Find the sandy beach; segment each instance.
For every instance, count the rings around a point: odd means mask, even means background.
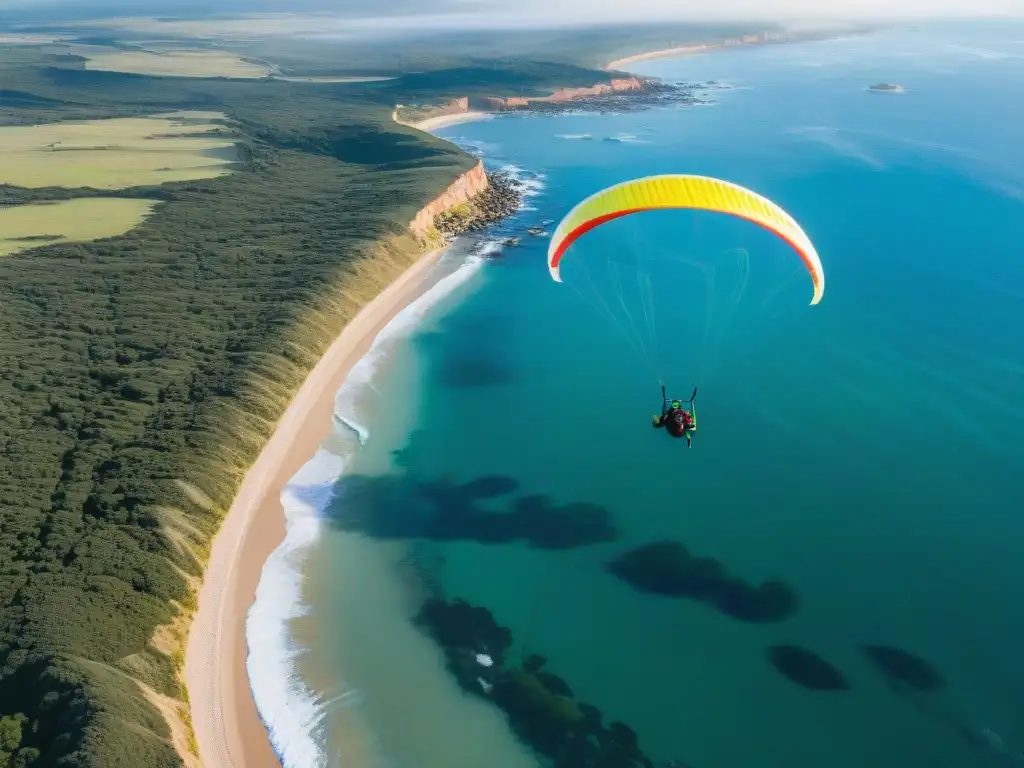
[[[481,111],[470,111],[460,113],[445,115],[426,119],[411,125],[420,130],[427,132],[454,125],[486,119],[490,119],[494,116],[493,113]]]
[[[185,675],[189,693],[193,725],[201,760],[205,768],[261,768],[280,765],[256,708],[245,667],[246,654],[245,623],[266,560],[285,537],[285,520],[280,498],[283,487],[314,454],[331,427],[335,395],[351,368],[367,353],[378,333],[406,306],[418,296],[423,281],[444,249],[425,254],[357,314],[334,342],[300,388],[244,481],[214,540],[186,650]]]
[[[698,54],[726,46],[726,43],[720,44],[699,44],[662,49],[638,54],[614,60],[602,68],[607,71],[622,70],[624,66],[654,59],[675,57]]]

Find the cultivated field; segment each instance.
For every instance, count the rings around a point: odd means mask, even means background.
[[[146,75],[150,76],[203,78],[214,77],[253,79],[264,77],[273,71],[268,66],[246,61],[236,55],[219,51],[172,51],[162,52],[140,51],[117,51],[86,54],[85,69]]]
[[[0,127],[0,183],[30,188],[57,187],[89,187],[97,189],[123,189],[134,186],[155,185],[167,182],[214,178],[230,172],[229,165],[237,159],[233,134],[223,125],[211,121],[224,115],[210,112],[177,112],[142,118],[122,118],[25,126]],[[217,129],[222,135],[212,134]]]
[[[80,198],[64,201],[38,203],[0,208],[0,257],[28,249],[56,243],[83,242],[120,235],[136,227],[152,210],[157,201],[125,198]]]

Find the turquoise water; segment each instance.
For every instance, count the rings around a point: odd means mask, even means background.
[[[733,88],[706,92],[715,104],[605,116],[512,117],[451,127],[439,134],[480,152],[491,168],[511,164],[539,175],[544,189],[508,228],[524,238],[489,261],[421,329],[394,349],[395,367],[377,380],[386,401],[406,406],[368,411],[369,442],[349,471],[383,491],[355,522],[343,495],[330,509],[314,610],[329,616],[316,642],[334,649],[346,683],[360,690],[373,728],[394,765],[439,765],[392,740],[370,685],[371,643],[354,652],[359,616],[330,597],[357,578],[340,554],[355,541],[416,539],[415,559],[448,596],[486,607],[513,634],[515,653],[540,653],[575,694],[636,731],[641,747],[659,766],[674,758],[696,768],[1012,765],[1024,743],[1024,681],[1021,547],[1024,543],[1024,259],[1024,100],[1024,25],[889,32],[865,38],[761,48],[642,65],[644,73],[688,82],[718,80]],[[784,245],[749,224],[682,213],[643,214],[611,223],[585,236],[563,261],[564,285],[552,283],[543,264],[548,240],[521,231],[544,220],[557,220],[586,195],[627,178],[665,172],[704,173],[741,183],[777,201],[803,225],[822,256],[827,280],[822,304],[810,308],[811,282]],[[607,571],[606,562],[633,547],[659,540],[675,540],[748,582],[782,580],[798,596],[796,613],[777,623],[740,621],[697,601],[640,593]],[[476,504],[479,512],[507,510],[516,496],[544,495],[516,542],[489,543],[479,527],[457,526],[461,541],[427,539],[407,479],[460,484],[494,474],[515,479],[515,492]],[[858,649],[859,644],[893,645],[919,655],[943,672],[946,686],[930,694],[896,695]],[[765,655],[772,644],[795,644],[814,652],[843,672],[848,691],[809,691],[778,674]],[[691,450],[649,425],[660,404],[659,377],[684,398],[696,384],[699,429]],[[564,521],[572,504],[600,506],[616,531],[589,528],[595,507],[570,509],[576,528],[553,532],[534,520]],[[866,86],[881,81],[901,83],[906,93],[869,93]]]

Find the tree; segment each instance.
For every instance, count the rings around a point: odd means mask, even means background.
[[[22,712],[17,714],[0,718],[0,768],[14,768],[25,763],[19,759],[17,753],[21,744],[22,736],[22,726],[28,719]]]

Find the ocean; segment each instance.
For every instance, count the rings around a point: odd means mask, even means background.
[[[248,623],[248,666],[258,706],[286,766],[669,766],[696,768],[883,768],[1024,765],[1024,568],[1024,474],[1024,133],[1024,24],[925,25],[830,41],[747,48],[634,66],[639,73],[701,85],[702,104],[606,115],[506,116],[437,132],[527,185],[521,213],[481,239],[461,241],[444,257],[428,293],[392,324],[337,396],[336,430],[287,490],[288,538],[267,564]],[[780,204],[802,225],[820,252],[827,281],[823,301],[810,307],[811,283],[794,252],[772,235],[742,221],[691,212],[637,214],[605,224],[582,238],[563,259],[563,285],[550,280],[545,263],[549,232],[577,202],[609,184],[657,173],[701,173],[743,184]],[[660,381],[683,400],[697,387],[698,429],[690,449],[650,425],[661,404]],[[877,82],[900,83],[903,92],[871,92]]]

